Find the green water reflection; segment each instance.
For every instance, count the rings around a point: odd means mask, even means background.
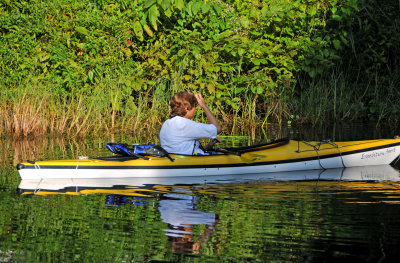
[[[94,139],[76,142],[63,139],[38,138],[25,141],[2,140],[3,148],[0,154],[0,262],[244,262],[336,262],[340,261],[371,262],[398,262],[400,258],[400,174],[396,167],[379,167],[375,169],[352,169],[321,172],[312,171],[295,174],[244,176],[239,181],[228,177],[223,181],[199,178],[197,182],[184,178],[162,184],[156,181],[96,181],[82,182],[78,180],[48,183],[44,181],[28,184],[21,182],[14,166],[19,160],[34,159],[58,159],[75,157],[79,155],[105,155],[104,144],[113,138]],[[250,139],[246,137],[232,143],[245,143]],[[225,143],[229,144],[227,136]]]
[[[18,189],[6,186],[0,191],[1,203],[0,229],[1,237],[0,247],[2,260],[12,259],[18,262],[91,262],[194,261],[198,262],[211,261],[267,261],[314,262],[351,259],[367,262],[394,259],[399,257],[400,217],[400,191],[399,174],[397,170],[388,168],[386,174],[393,180],[387,182],[381,173],[372,179],[373,173],[369,174],[371,181],[340,181],[313,180],[309,181],[278,181],[265,179],[234,182],[187,185],[183,182],[172,186],[160,185],[90,187],[67,184],[58,184],[58,189]],[[5,170],[8,176],[16,176],[15,171]]]

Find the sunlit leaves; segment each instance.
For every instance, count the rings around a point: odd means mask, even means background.
[[[201,9],[202,4],[201,1],[193,1],[191,7],[191,11],[193,15],[197,15]]]
[[[78,26],[80,27],[77,27],[75,28],[76,32],[80,33],[81,34],[86,36],[87,34],[88,36],[88,30],[84,27]]]
[[[157,1],[155,0],[147,0],[144,5],[144,7],[143,5],[144,9],[148,9],[149,8],[155,4],[156,4]]]
[[[389,61],[391,65],[400,64],[388,54],[395,54],[398,46],[390,32],[397,32],[388,20],[385,27],[380,27],[361,16],[354,20],[355,12],[362,12],[357,6],[358,0],[318,0],[302,1],[280,0],[275,1],[163,0],[114,0],[70,2],[66,0],[32,2],[32,12],[21,12],[20,7],[10,4],[0,10],[0,59],[1,79],[9,86],[15,85],[31,73],[45,80],[58,80],[60,90],[67,92],[80,89],[90,92],[102,78],[122,73],[124,80],[121,84],[133,94],[144,91],[149,92],[160,83],[173,90],[183,89],[201,92],[214,97],[225,112],[230,113],[241,110],[244,98],[256,97],[262,106],[265,101],[283,101],[291,97],[296,81],[294,76],[300,72],[314,78],[322,75],[336,63],[341,63],[341,53],[350,50],[355,54],[360,65],[372,72],[379,65],[383,65]],[[262,112],[266,109],[259,105],[257,111]],[[353,32],[366,32],[357,34],[358,42]],[[372,14],[372,7],[366,10]],[[375,34],[367,34],[373,30]]]
[[[164,11],[165,11],[172,6],[172,1],[170,0],[162,0],[161,2],[161,6]]]
[[[135,34],[138,38],[138,39],[142,41],[143,39],[143,30],[141,25],[139,21],[135,21],[133,24],[133,29]]]
[[[175,4],[177,9],[182,10],[183,9],[185,4],[184,1],[185,0],[175,0]]]
[[[160,14],[157,6],[156,5],[152,5],[149,9],[148,11],[148,15],[150,23],[155,31],[157,31],[158,30],[157,23],[158,18]]]
[[[149,37],[153,37],[154,33],[153,35],[153,32],[150,27],[146,24],[142,26],[144,27],[143,28],[148,35]]]

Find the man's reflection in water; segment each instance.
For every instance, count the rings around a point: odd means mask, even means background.
[[[191,195],[191,192],[186,189],[179,188],[179,193],[162,194],[161,200],[158,204],[158,208],[163,222],[167,223],[169,228],[164,230],[166,234],[171,242],[171,246],[175,253],[189,253],[198,254],[201,244],[205,242],[207,237],[212,233],[216,220],[216,215],[211,212],[198,211],[197,208],[198,197]],[[108,195],[106,198],[106,204],[112,205],[118,208],[123,205],[131,202],[131,200],[128,196],[118,195]],[[199,237],[193,240],[194,225],[205,225],[205,228]],[[154,205],[155,203],[148,200],[135,199],[131,204],[138,205]]]
[[[166,234],[169,238],[174,252],[179,253],[190,253],[197,254],[199,253],[200,245],[205,242],[207,236],[211,234],[216,221],[216,217],[214,213],[195,210],[198,199],[196,196],[181,194],[167,194],[163,196],[167,198],[160,201],[159,206],[159,210],[161,214],[161,218],[164,222],[168,223],[169,229],[165,229]],[[193,225],[201,225],[201,224],[207,226],[198,240],[193,240]]]

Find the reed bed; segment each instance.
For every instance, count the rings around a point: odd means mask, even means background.
[[[2,89],[2,100],[0,104],[0,136],[23,137],[27,138],[48,135],[57,136],[62,135],[70,138],[90,136],[102,136],[112,134],[128,134],[140,138],[157,138],[158,132],[169,113],[169,101],[173,94],[179,90],[179,85],[170,88],[167,81],[160,81],[146,91],[126,92],[118,79],[104,79],[92,92],[72,92],[68,95],[52,91],[49,85],[31,81],[25,83],[14,89]],[[319,123],[328,123],[334,121],[343,121],[350,122],[363,120],[374,121],[378,124],[384,120],[394,125],[398,124],[398,116],[400,112],[400,106],[396,101],[400,94],[398,87],[399,80],[395,78],[384,80],[377,75],[370,78],[369,84],[360,89],[358,82],[351,82],[351,77],[340,71],[333,71],[332,74],[311,80],[307,79],[298,79],[299,96],[289,99],[273,100],[266,102],[259,99],[257,94],[249,93],[242,96],[235,107],[229,107],[215,103],[212,96],[206,98],[212,111],[216,114],[224,129],[223,135],[249,135],[254,138],[259,128],[266,128],[273,122],[277,122],[280,126],[287,120],[299,123],[309,123],[315,126]],[[200,110],[194,119],[198,121],[207,122],[206,116]],[[380,88],[383,82],[387,83],[385,91]]]
[[[168,112],[168,103],[145,93],[138,93],[135,98],[128,94],[122,94],[117,84],[111,85],[111,81],[101,85],[89,94],[83,92],[67,96],[61,96],[47,87],[36,83],[21,85],[25,88],[20,87],[13,89],[3,89],[4,100],[0,105],[0,136],[11,135],[15,137],[33,137],[45,135],[65,135],[72,138],[90,135],[100,135],[124,132],[147,135],[156,127],[160,126]]]
[[[399,123],[400,105],[397,101],[400,95],[400,91],[398,88],[400,84],[400,75],[388,77],[389,76],[380,76],[378,73],[367,76],[354,76],[339,68],[335,68],[330,73],[311,80],[308,78],[299,78],[297,83],[299,87],[299,97],[293,99],[291,107],[301,117],[299,122],[310,123],[314,126],[320,123],[328,123],[345,121],[349,122],[369,121],[376,122],[378,126],[385,119],[387,124],[395,126]]]
[[[132,93],[130,88],[125,91],[121,79],[108,79],[104,78],[94,90],[87,93],[82,91],[72,92],[68,95],[56,90],[52,90],[52,85],[30,80],[23,83],[15,89],[3,89],[4,100],[0,105],[0,136],[27,137],[33,137],[45,135],[63,135],[71,138],[119,133],[133,134],[139,137],[154,137],[169,114],[169,102],[174,93],[181,90],[179,85],[170,86],[168,81],[161,80],[147,90]],[[257,115],[257,96],[249,94],[239,105],[236,109],[226,112],[214,104],[212,96],[206,98],[212,110],[216,113],[217,117],[225,128],[225,134],[244,134],[250,127],[253,131],[262,124],[263,118]],[[199,110],[195,120],[207,122],[205,115]]]

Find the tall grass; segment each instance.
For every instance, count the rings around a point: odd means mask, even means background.
[[[145,137],[156,133],[169,112],[169,100],[172,95],[171,91],[166,93],[166,81],[160,82],[147,91],[139,91],[134,94],[131,93],[131,89],[125,89],[120,79],[103,78],[93,91],[64,94],[53,87],[57,84],[46,83],[31,79],[23,82],[16,88],[2,88],[2,100],[0,104],[0,135],[11,135],[15,137],[21,137],[38,136],[46,134],[62,134],[71,137],[80,137],[88,135],[99,135],[117,133],[133,133]]]
[[[397,125],[400,112],[400,104],[397,102],[400,95],[400,74],[389,76],[381,76],[377,73],[366,76],[356,76],[349,74],[344,70],[337,68],[328,74],[314,79],[304,78],[299,78],[298,82],[299,90],[299,97],[293,100],[293,105],[298,113],[301,117],[301,121],[311,123],[315,125],[320,122],[349,121],[374,121],[378,125],[383,120],[393,126]]]
[[[331,120],[342,120],[356,118],[365,108],[362,102],[362,94],[355,94],[356,90],[346,77],[346,75],[341,72],[332,72],[326,76],[314,79],[304,78],[300,78],[298,82],[299,88],[299,97],[294,102],[295,106],[298,110],[302,122],[311,122],[314,126],[319,122]]]
[[[95,89],[89,92],[70,93],[66,95],[55,88],[56,84],[46,83],[32,79],[24,81],[17,88],[2,88],[2,101],[0,105],[0,135],[11,135],[15,137],[31,137],[45,135],[65,135],[71,138],[75,137],[96,136],[107,134],[131,134],[144,138],[158,134],[159,129],[169,114],[169,102],[172,95],[180,89],[178,80],[171,81],[162,79],[146,90],[139,91],[132,93],[131,88],[126,88],[120,78],[102,78]],[[202,119],[200,110],[196,120]]]
[[[0,107],[0,135],[11,135],[15,137],[29,137],[53,134],[71,137],[98,136],[108,134],[129,134],[144,138],[156,138],[160,127],[169,114],[169,101],[173,94],[180,90],[178,75],[173,81],[162,78],[146,90],[142,90],[132,93],[131,89],[125,87],[121,78],[102,78],[94,90],[88,92],[70,93],[66,95],[53,87],[57,84],[45,83],[39,80],[31,79],[25,81],[15,88],[2,88]],[[394,125],[397,124],[400,111],[400,104],[396,102],[400,96],[400,76],[388,78],[387,76],[371,75],[366,78],[359,77],[360,81],[340,70],[336,69],[325,75],[317,78],[298,78],[298,96],[287,100],[261,101],[256,93],[248,91],[229,112],[222,110],[227,108],[214,103],[212,96],[205,98],[223,126],[225,135],[254,135],[259,127],[265,127],[271,120],[280,123],[297,114],[299,122],[315,125],[322,122],[369,120],[379,123],[384,120]],[[195,120],[207,122],[205,115],[199,110]]]
[[[44,135],[64,135],[72,138],[76,137],[97,136],[108,134],[118,134],[122,133],[135,135],[143,138],[156,136],[163,122],[167,119],[169,112],[169,101],[175,92],[180,91],[179,86],[171,86],[172,81],[162,80],[146,91],[141,91],[134,94],[125,93],[118,80],[104,79],[91,93],[78,93],[68,96],[52,91],[49,84],[45,84],[32,81],[28,81],[15,89],[7,89],[3,90],[4,103],[0,103],[0,135],[11,135],[15,137],[32,137]],[[279,101],[265,105],[261,105],[258,95],[250,92],[229,112],[225,111],[215,103],[212,96],[206,98],[208,104],[217,117],[224,128],[224,134],[235,135],[246,135],[250,132],[254,138],[256,131],[260,126],[266,126],[268,119],[281,117],[280,116],[269,116],[278,111]],[[195,121],[207,122],[206,116],[199,109],[195,117]],[[257,114],[263,106],[269,111],[264,115]]]

